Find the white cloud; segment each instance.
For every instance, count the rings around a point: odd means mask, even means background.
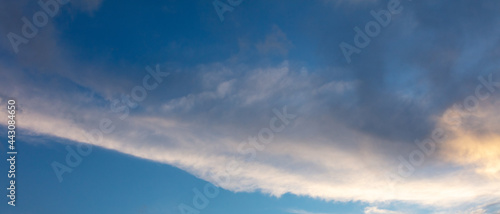
[[[291,209],[287,210],[288,213],[295,214],[332,214],[330,213],[325,213],[311,212],[303,210],[297,209]]]
[[[278,67],[261,69],[233,81],[233,77],[211,81],[206,91],[197,94],[182,96],[191,101],[181,102],[182,98],[173,99],[165,103],[176,103],[171,109],[160,111],[156,108],[148,108],[139,114],[131,114],[126,120],[120,121],[116,115],[101,105],[94,105],[104,100],[89,100],[78,91],[54,91],[50,95],[33,93],[32,89],[16,88],[15,94],[23,105],[18,116],[22,128],[32,132],[87,143],[139,157],[176,166],[206,180],[217,184],[226,189],[238,192],[259,191],[277,196],[287,193],[337,201],[389,202],[397,201],[434,207],[438,210],[450,210],[457,206],[482,204],[500,197],[500,181],[474,172],[471,168],[447,162],[437,163],[448,170],[432,170],[433,165],[423,166],[411,177],[392,184],[386,177],[387,173],[398,170],[395,162],[403,147],[394,148],[395,144],[352,128],[328,115],[323,102],[312,95],[336,83],[313,84],[315,76],[302,76],[289,70],[288,64],[284,63]],[[246,141],[248,136],[257,136],[261,128],[267,128],[273,115],[273,108],[280,108],[287,103],[289,113],[298,115],[297,119],[284,130],[274,135],[274,140],[261,151],[256,151],[256,158],[250,162],[239,150],[241,143]],[[98,127],[101,118],[113,118],[116,131],[105,135],[102,141],[91,141],[83,134]],[[231,162],[242,167],[240,171],[231,174],[229,182],[221,182],[216,179],[227,174],[225,165]],[[85,100],[86,108],[80,108],[77,115],[67,117],[63,109],[69,109],[80,100]],[[352,91],[355,87],[343,87],[336,91],[329,96],[341,96]],[[178,116],[174,108],[184,109],[186,118]],[[377,213],[385,210],[371,207],[366,212]],[[9,85],[0,85],[2,91],[10,92]],[[151,99],[162,94],[150,93]],[[1,111],[0,117],[5,117],[5,112]],[[54,110],[54,106],[61,110]],[[294,102],[301,99],[300,103]]]
[[[374,206],[370,207],[366,207],[364,210],[364,213],[367,214],[403,214],[403,213],[395,211],[388,210],[384,209],[379,209],[378,207]]]

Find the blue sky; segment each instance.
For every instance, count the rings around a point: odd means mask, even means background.
[[[457,213],[494,214],[500,212],[500,122],[499,31],[498,1],[479,1],[341,0],[285,1],[238,0],[192,1],[170,0],[155,1],[79,0],[42,0],[53,13],[48,15],[35,0],[4,1],[0,2],[0,88],[0,102],[3,107],[12,97],[17,103],[18,186],[16,207],[8,206],[6,198],[0,207],[1,213],[131,213],[135,214],[182,213],[384,214]],[[219,15],[213,3],[230,9]],[[1,169],[8,171],[8,162],[1,161]],[[7,187],[7,176],[0,176],[0,182]],[[7,133],[5,120],[0,133]],[[0,112],[1,117],[7,117],[7,110]],[[36,19],[43,13],[47,20]],[[2,142],[7,142],[6,134],[1,136]]]

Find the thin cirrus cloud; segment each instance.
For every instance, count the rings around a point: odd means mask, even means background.
[[[295,214],[331,214],[329,213],[325,213],[311,212],[303,210],[297,209],[291,209],[287,210],[288,213]]]
[[[394,211],[383,209],[379,209],[379,208],[375,206],[373,207],[366,207],[364,211],[365,214],[403,214],[400,212]]]

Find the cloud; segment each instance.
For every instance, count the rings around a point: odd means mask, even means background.
[[[109,111],[108,105],[96,106],[92,103],[106,103],[105,99],[97,97],[87,101],[79,92],[59,91],[49,95],[30,94],[23,88],[18,90],[19,102],[24,105],[17,118],[24,123],[22,128],[38,134],[44,134],[79,142],[83,142],[118,151],[138,157],[173,165],[229,190],[240,192],[260,191],[277,197],[287,193],[338,201],[363,201],[368,202],[403,201],[446,209],[475,200],[487,201],[500,196],[497,191],[490,190],[500,188],[500,181],[470,172],[470,166],[453,170],[426,172],[434,166],[419,168],[414,176],[402,182],[391,184],[385,175],[397,169],[397,163],[393,162],[405,147],[394,148],[394,144],[383,139],[352,128],[326,113],[324,96],[318,90],[332,83],[316,84],[317,77],[292,72],[286,62],[282,65],[251,72],[234,80],[232,74],[207,84],[201,92],[188,94],[165,102],[166,107],[144,108],[141,113],[132,114],[125,120],[118,119],[118,114]],[[259,130],[269,127],[269,121],[274,117],[273,108],[283,111],[283,102],[287,107],[287,111],[298,116],[296,120],[279,133],[275,133],[272,142],[265,145],[265,149],[255,150],[256,158],[248,161],[249,153],[241,153],[241,143],[250,142],[247,137],[255,136],[258,140]],[[91,130],[97,129],[102,118],[109,118],[116,127],[114,132],[104,135],[103,141],[95,141],[85,135]],[[78,102],[90,106],[80,109],[76,118],[62,113]],[[331,96],[343,97],[353,91],[354,89],[327,92]],[[241,169],[228,174],[226,164],[232,162]],[[161,93],[150,92],[147,97],[161,99]],[[72,97],[71,99],[53,99],[59,96]],[[268,85],[274,85],[273,89],[265,90]],[[61,110],[53,111],[54,104]],[[245,149],[250,149],[252,145],[247,143]],[[229,176],[229,181],[219,180]],[[211,73],[203,72],[202,78]]]
[[[378,207],[374,206],[372,207],[367,207],[364,209],[364,213],[367,214],[403,214],[400,212],[394,211],[383,209],[379,209]]]
[[[289,213],[294,214],[327,214],[329,213],[325,213],[311,212],[303,210],[295,209],[290,209],[286,211]]]
[[[286,35],[278,26],[274,25],[272,31],[268,36],[267,34],[265,41],[257,43],[256,46],[257,50],[262,54],[278,54],[286,56],[288,54],[289,50],[289,49],[293,47],[292,43],[288,40]]]
[[[467,166],[473,169],[478,173],[493,177],[500,178],[500,147],[497,142],[500,142],[500,120],[498,106],[500,106],[500,102],[496,101],[487,103],[480,104],[474,111],[470,111],[456,107],[450,108],[440,120],[442,128],[447,131],[450,139],[442,146],[447,148],[442,151],[443,157],[447,160],[457,164]]]
[[[391,36],[383,37],[359,57],[359,63],[348,67],[336,65],[329,69],[300,65],[287,57],[293,49],[287,35],[277,26],[263,39],[249,43],[263,54],[273,53],[285,58],[274,64],[242,63],[232,58],[226,61],[174,67],[161,62],[160,69],[175,71],[135,109],[131,108],[127,119],[120,119],[121,114],[111,111],[112,101],[141,83],[147,72],[133,65],[98,64],[72,59],[58,41],[56,26],[49,26],[21,54],[12,57],[18,60],[0,60],[3,77],[0,81],[1,99],[15,96],[20,104],[19,127],[35,135],[41,134],[94,145],[134,156],[175,166],[231,191],[240,192],[258,191],[276,196],[288,193],[334,201],[399,202],[427,206],[443,212],[453,213],[492,203],[500,197],[498,146],[499,136],[498,97],[493,95],[473,113],[454,108],[453,104],[463,101],[477,84],[477,74],[494,73],[498,66],[496,52],[489,49],[498,45],[498,30],[484,36],[485,29],[498,29],[495,21],[477,22],[498,13],[481,13],[479,18],[470,22],[459,22],[440,13],[429,1],[414,4],[422,10],[407,9],[412,26],[387,29]],[[439,151],[416,170],[413,176],[395,182],[387,177],[387,173],[395,173],[400,165],[398,157],[417,149],[414,141],[428,137],[437,126],[446,130],[450,137],[439,145]],[[267,143],[259,142],[259,150],[254,141],[276,116],[275,110],[283,112],[285,108],[288,112],[298,116],[281,131],[273,134],[273,140]],[[113,121],[114,131],[97,140],[87,137],[90,131],[98,128],[103,117]],[[483,3],[454,4],[464,13],[459,16],[472,17],[469,11],[480,11]],[[398,213],[372,206],[365,209],[365,213]],[[21,26],[3,22],[1,29],[6,32]],[[457,125],[449,124],[450,112],[458,112]],[[240,167],[228,174],[227,162]],[[447,17],[448,21],[436,22],[436,15]],[[84,8],[98,8],[99,0]],[[453,35],[455,27],[463,30],[463,34]],[[15,6],[12,14],[21,12]],[[309,213],[301,210],[291,210],[297,213]],[[0,111],[0,117],[6,116],[4,111]],[[29,54],[40,53],[40,58]],[[3,44],[4,50],[11,47]]]
[[[499,214],[500,212],[500,202],[494,202],[492,203],[484,204],[459,213],[462,214]]]

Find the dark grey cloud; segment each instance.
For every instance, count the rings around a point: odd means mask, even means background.
[[[355,96],[346,99],[356,100],[356,104],[348,108],[331,104],[331,113],[353,127],[386,139],[404,142],[411,142],[416,139],[421,139],[434,129],[434,117],[441,114],[453,104],[461,102],[472,93],[478,83],[477,76],[498,72],[491,68],[497,66],[498,48],[498,17],[495,8],[499,8],[499,3],[494,1],[400,1],[404,9],[401,14],[393,15],[391,23],[377,36],[371,39],[371,43],[358,54],[354,54],[351,65],[346,63],[338,46],[343,40],[353,45],[354,26],[363,28],[367,22],[374,20],[370,15],[370,10],[378,11],[386,8],[387,1],[379,1],[375,4],[347,16],[345,22],[326,21],[324,35],[320,40],[324,43],[318,45],[318,55],[326,63],[332,65],[330,72],[335,73],[336,69],[341,70],[341,79],[356,79],[360,82]],[[334,76],[324,72],[324,76]]]

